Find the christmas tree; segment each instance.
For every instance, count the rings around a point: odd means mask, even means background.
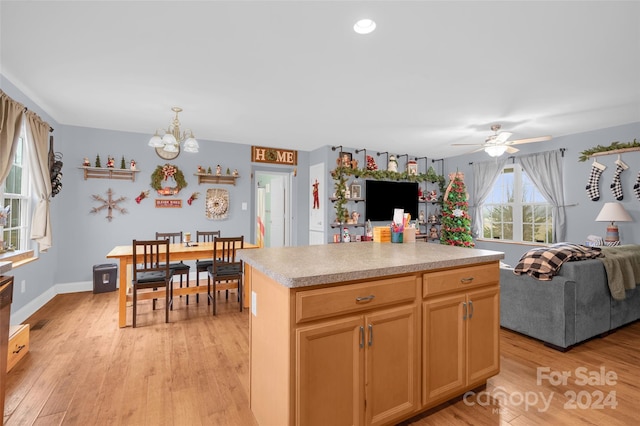
[[[458,172],[450,174],[450,181],[445,193],[443,200],[442,217],[441,243],[455,246],[470,247],[474,247],[470,226],[471,222],[468,212],[468,197],[465,186],[463,181],[464,177],[464,173]]]

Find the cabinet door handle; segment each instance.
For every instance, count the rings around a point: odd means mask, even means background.
[[[474,279],[474,277],[464,277],[466,278],[461,278],[460,281],[462,284],[466,284],[471,283]]]
[[[375,295],[370,295],[366,296],[362,296],[356,297],[356,302],[367,302],[373,300],[375,297]]]
[[[373,329],[372,324],[370,324],[368,325],[369,333],[368,346],[372,346],[373,342]]]
[[[12,351],[13,354],[17,354],[21,352],[21,350],[25,348],[27,346],[25,345],[20,345],[18,346],[17,346],[16,350]]]
[[[469,319],[471,319],[473,317],[474,309],[472,301],[470,301],[468,302],[469,306]]]
[[[464,302],[462,303],[463,311],[463,320],[466,320],[467,318],[467,307],[466,302]]]
[[[364,327],[362,326],[360,326],[360,348],[364,348],[364,338],[365,340],[364,333]]]

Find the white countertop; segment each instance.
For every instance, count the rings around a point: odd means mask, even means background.
[[[444,268],[469,265],[500,260],[504,258],[504,253],[495,251],[458,247],[422,242],[398,244],[391,243],[359,242],[334,244],[277,248],[270,248],[239,250],[238,257],[253,267],[286,287],[292,288],[388,276]]]

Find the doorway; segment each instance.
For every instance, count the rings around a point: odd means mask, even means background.
[[[291,245],[291,199],[292,173],[287,173],[267,171],[256,171],[254,188],[255,212],[255,240],[257,245],[261,247],[282,247]]]

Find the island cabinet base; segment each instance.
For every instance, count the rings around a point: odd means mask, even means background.
[[[399,423],[483,383],[499,371],[498,263],[493,263],[444,271],[426,271],[398,276],[309,287],[287,288],[248,264],[251,293],[250,335],[251,339],[251,377],[250,406],[259,425],[385,425]]]

